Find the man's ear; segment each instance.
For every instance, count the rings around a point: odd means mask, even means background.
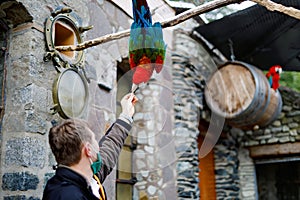
[[[84,152],[87,157],[92,157],[93,153],[92,155],[92,149],[90,144],[89,143],[85,143],[83,149]]]

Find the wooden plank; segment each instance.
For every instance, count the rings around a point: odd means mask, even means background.
[[[292,143],[278,144],[267,145],[259,146],[249,147],[250,155],[252,158],[267,157],[274,156],[287,155],[300,154],[300,142],[296,143]]]

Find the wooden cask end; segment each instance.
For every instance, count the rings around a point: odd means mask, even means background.
[[[282,107],[282,100],[279,91],[274,91],[270,86],[267,79],[261,70],[249,64],[241,62],[228,62],[223,65],[214,73],[212,75],[208,81],[205,90],[205,99],[207,104],[213,112],[222,117],[226,118],[226,122],[231,126],[247,130],[252,129],[256,126],[262,127],[266,126],[275,120],[280,114]]]

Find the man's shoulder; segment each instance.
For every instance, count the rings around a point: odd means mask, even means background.
[[[56,200],[67,199],[82,200],[86,199],[80,188],[75,184],[64,180],[60,180],[57,176],[53,176],[47,183],[44,192],[43,200]]]

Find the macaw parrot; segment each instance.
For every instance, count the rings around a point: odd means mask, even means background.
[[[271,87],[272,88],[273,88],[276,92],[279,86],[280,73],[282,72],[282,67],[279,65],[275,65],[271,67],[266,75],[266,77],[267,77]]]
[[[132,0],[133,8],[133,15],[134,21],[131,26],[130,36],[129,43],[129,61],[130,67],[133,71],[133,76],[132,80],[133,84],[132,88],[137,88],[140,83],[144,83],[148,82],[152,75],[154,70],[158,73],[162,70],[163,65],[165,57],[166,45],[163,39],[162,26],[158,21],[152,25],[152,19],[149,7],[146,0]]]

